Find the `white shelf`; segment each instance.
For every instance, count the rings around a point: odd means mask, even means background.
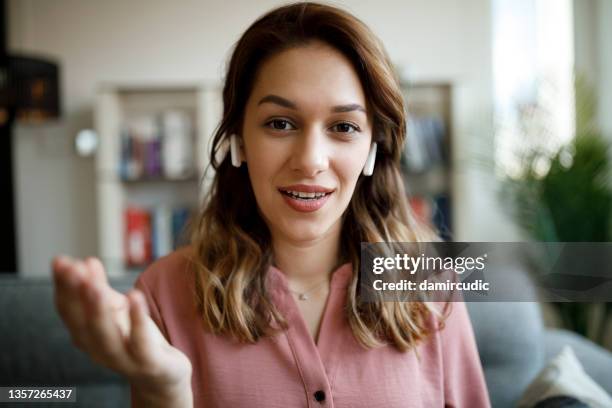
[[[157,84],[149,83],[117,84],[105,83],[98,88],[95,107],[94,124],[100,139],[100,143],[96,158],[96,185],[98,207],[99,255],[110,275],[120,275],[139,268],[127,267],[124,263],[124,209],[129,205],[147,206],[189,204],[194,208],[198,207],[210,182],[200,183],[203,173],[209,162],[210,143],[214,131],[221,117],[222,109],[221,88],[215,85],[199,83],[177,83]],[[139,180],[123,180],[120,175],[121,155],[121,134],[123,126],[131,119],[144,115],[157,114],[169,109],[176,109],[189,113],[193,120],[194,175],[185,180],[166,179],[162,176]]]
[[[443,127],[442,131],[431,131],[431,125],[426,127],[426,131],[420,128],[421,134],[416,134],[419,129],[415,126],[407,129],[407,140],[404,151],[406,155],[404,160],[409,160],[407,153],[410,149],[427,151],[432,148],[432,143],[437,146],[437,154],[424,156],[412,162],[417,169],[403,169],[404,184],[408,197],[419,200],[428,208],[424,211],[434,217],[437,205],[433,203],[439,198],[448,202],[450,206],[449,210],[441,214],[449,224],[445,226],[454,229],[454,219],[453,209],[455,205],[455,195],[453,177],[453,138],[454,130],[452,112],[453,84],[447,81],[423,80],[402,83],[402,88],[409,118],[415,120],[426,119],[429,123],[433,119]],[[420,139],[419,146],[414,146],[414,138]],[[434,134],[442,139],[432,141]],[[426,138],[430,141],[424,144]],[[435,221],[430,217],[429,222]]]

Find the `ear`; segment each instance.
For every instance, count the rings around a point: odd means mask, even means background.
[[[377,143],[373,142],[371,145],[369,153],[365,164],[363,170],[363,175],[366,176],[371,176],[373,173],[375,163],[377,148]]]

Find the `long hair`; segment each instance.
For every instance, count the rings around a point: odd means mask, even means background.
[[[219,160],[219,153],[227,149],[229,135],[241,132],[246,104],[254,85],[254,80],[263,62],[282,51],[318,40],[332,46],[348,58],[358,75],[373,115],[373,140],[379,144],[373,176],[359,178],[351,201],[343,216],[341,235],[341,257],[353,264],[353,275],[347,293],[345,312],[354,336],[365,347],[374,347],[390,343],[404,352],[435,330],[427,323],[431,313],[441,315],[425,302],[359,302],[357,291],[360,262],[360,243],[433,241],[436,235],[417,222],[408,205],[399,166],[401,152],[406,134],[406,120],[403,99],[398,80],[383,45],[363,22],[343,10],[328,5],[306,2],[279,7],[262,16],[249,27],[236,44],[229,62],[223,90],[223,115],[213,137],[210,163],[215,171],[206,199],[191,226],[191,238],[196,276],[195,294],[199,311],[205,327],[212,332],[231,336],[243,342],[254,342],[277,331],[272,322],[279,322],[281,328],[286,327],[286,321],[274,305],[265,284],[268,269],[272,262],[271,237],[268,227],[259,214],[246,167],[234,168],[229,157]]]

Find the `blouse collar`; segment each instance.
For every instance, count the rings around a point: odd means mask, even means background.
[[[351,262],[346,262],[338,267],[337,269],[332,272],[331,280],[330,284],[332,288],[342,289],[347,287],[353,274]],[[289,291],[288,282],[286,274],[276,267],[271,264],[268,271],[267,279],[270,285],[273,290],[279,290],[285,293]]]

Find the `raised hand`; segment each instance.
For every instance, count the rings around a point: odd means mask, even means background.
[[[179,350],[169,344],[149,315],[144,295],[135,288],[125,295],[115,290],[109,285],[102,263],[96,258],[89,257],[84,260],[73,259],[65,256],[58,256],[52,261],[56,307],[71,336],[74,345],[86,353],[96,362],[126,377],[144,400],[165,402],[172,401],[179,405],[189,406],[189,401],[192,397],[190,384],[192,367],[188,358]]]

